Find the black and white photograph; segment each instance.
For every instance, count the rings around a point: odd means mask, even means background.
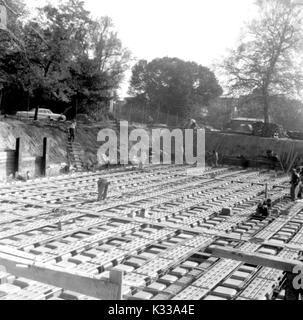
[[[200,319],[199,310],[210,301],[244,301],[303,300],[303,0],[0,0],[0,308],[4,301],[27,300],[98,300],[96,308],[104,306],[102,319],[142,319],[149,316],[181,316]]]

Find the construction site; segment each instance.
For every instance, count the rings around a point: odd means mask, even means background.
[[[105,316],[130,315],[126,311],[138,311],[136,318],[149,311],[125,305],[149,305],[145,301],[166,301],[163,305],[152,302],[154,315],[160,315],[153,307],[162,306],[161,315],[173,315],[172,309],[175,301],[187,301],[175,306],[180,315],[194,315],[195,301],[268,300],[303,300],[303,89],[303,0],[189,1],[143,1],[39,0],[0,0],[0,300],[99,300],[98,316],[107,301],[122,301],[111,305]],[[247,315],[235,308],[230,315]],[[211,317],[221,310],[211,307]],[[86,317],[93,309],[83,308]]]
[[[188,165],[150,165],[140,169],[131,165],[90,171],[79,168],[76,172],[51,176],[48,172],[55,149],[59,152],[57,143],[53,149],[44,138],[43,155],[46,151],[44,166],[45,176],[24,181],[8,180],[1,182],[0,201],[0,283],[0,299],[5,300],[236,300],[278,300],[291,299],[287,293],[294,268],[303,266],[300,260],[303,249],[303,203],[290,199],[290,176],[286,171],[252,167],[244,169],[238,165],[221,164],[217,167],[207,167],[203,173],[192,176],[187,174]],[[30,167],[21,149],[2,151],[2,171],[7,175],[11,166],[18,165],[19,172]],[[266,198],[270,198],[272,202],[271,214],[262,219],[255,217],[257,205]],[[100,177],[111,181],[107,198],[98,202],[97,183]],[[12,129],[6,140],[13,142],[16,137],[15,148],[22,146],[22,138],[28,146],[30,139],[37,139],[37,134],[30,136],[24,133],[18,141],[17,132]],[[79,164],[88,150],[78,142],[67,144],[67,151],[75,145],[82,150],[78,159],[68,160]],[[232,136],[226,139],[237,140]],[[12,165],[11,159],[17,159]],[[206,139],[206,147],[210,144]]]

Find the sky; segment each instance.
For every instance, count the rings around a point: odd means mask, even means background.
[[[250,20],[256,12],[253,0],[84,0],[86,8],[91,11],[93,16],[102,16],[106,15],[112,18],[119,37],[124,46],[128,48],[136,59],[145,59],[149,61],[158,57],[176,57],[188,61],[194,61],[210,68],[224,57],[228,49],[234,46],[246,21]],[[120,92],[122,96],[126,95],[130,73],[128,72]],[[31,6],[41,6],[48,0],[24,0]]]

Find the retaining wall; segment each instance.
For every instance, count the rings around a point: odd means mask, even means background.
[[[67,151],[66,144],[67,140],[66,125],[62,124],[28,123],[15,120],[8,120],[4,121],[0,121],[0,150],[9,150],[10,158],[16,147],[16,138],[20,137],[22,140],[22,154],[25,160],[23,171],[29,171],[32,175],[40,175],[40,166],[43,147],[43,138],[47,136],[49,145],[49,166],[46,171],[50,175],[59,174],[62,163],[67,163]],[[278,153],[285,152],[289,152],[293,146],[298,155],[303,159],[303,141],[263,138],[246,135],[226,134],[215,132],[206,132],[206,151],[218,150],[221,155],[228,156],[234,156],[243,155],[249,158],[253,158],[261,155],[265,155],[266,150],[270,149]],[[83,162],[97,162],[97,151],[100,145],[97,141],[97,137],[99,130],[105,128],[104,124],[91,126],[79,124],[76,133],[76,139],[82,148],[83,152]],[[2,162],[0,166],[0,177],[4,175],[4,171],[6,167],[3,160],[6,156],[2,153]],[[151,128],[143,127],[146,129],[151,133]],[[7,172],[11,170],[11,166],[9,166]],[[135,129],[134,125],[131,129]]]

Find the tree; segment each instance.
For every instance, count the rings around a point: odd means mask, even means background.
[[[228,77],[228,85],[232,94],[241,95],[248,95],[256,99],[260,99],[263,107],[264,122],[269,123],[270,105],[270,96],[284,94],[289,97],[293,97],[297,95],[303,84],[303,77],[301,69],[302,60],[299,54],[302,49],[302,43],[303,35],[301,27],[302,25],[300,10],[288,0],[259,0],[257,3],[259,10],[259,17],[251,22],[247,27],[246,32],[241,38],[239,46],[231,52],[230,56],[224,61],[223,65]]]
[[[0,0],[0,5],[6,6],[7,14],[7,30],[0,29],[0,56],[7,54],[12,56],[14,59],[15,52],[20,50],[20,44],[19,40],[20,36],[20,29],[22,25],[22,17],[26,17],[25,5],[22,0]],[[7,78],[7,75],[2,68],[0,62],[0,111],[2,108],[2,99],[4,96],[8,83],[14,86],[13,79],[10,77]]]
[[[19,92],[20,102],[18,109],[28,108],[25,97],[30,98],[32,107],[36,107],[36,114],[39,106],[43,105],[57,112],[64,112],[67,108],[75,110],[75,106],[79,106],[78,111],[83,112],[88,112],[92,109],[105,107],[113,92],[117,90],[127,68],[130,57],[130,52],[124,48],[115,31],[110,18],[104,17],[97,20],[91,18],[89,12],[85,10],[83,1],[77,0],[66,0],[57,6],[47,5],[39,9],[38,14],[30,20],[26,20],[18,26],[18,37],[23,41],[17,46],[11,37],[7,39],[8,43],[0,42],[6,49],[0,52],[0,70],[2,70],[5,84],[6,101],[9,101],[8,97],[15,97]],[[12,108],[17,103],[6,104],[6,112],[15,112]],[[71,116],[75,116],[75,112],[71,112]]]
[[[150,62],[143,60],[139,61],[133,68],[129,92],[137,99],[144,100],[149,107],[153,110],[159,109],[163,112],[168,112],[172,114],[177,114],[181,117],[185,117],[188,110],[195,105],[203,106],[207,106],[212,99],[221,95],[223,91],[218,82],[213,72],[206,68],[194,62],[186,62],[177,58],[170,58],[166,57],[156,59]]]
[[[84,108],[91,106],[95,106],[95,108],[99,108],[100,102],[107,104],[115,93],[124,77],[124,73],[129,67],[129,62],[131,58],[131,54],[129,50],[123,47],[115,31],[112,21],[109,17],[103,17],[91,23],[89,31],[86,35],[88,43],[87,52],[83,54],[70,65],[70,71],[72,75],[70,86],[75,90],[78,99],[82,104]]]

